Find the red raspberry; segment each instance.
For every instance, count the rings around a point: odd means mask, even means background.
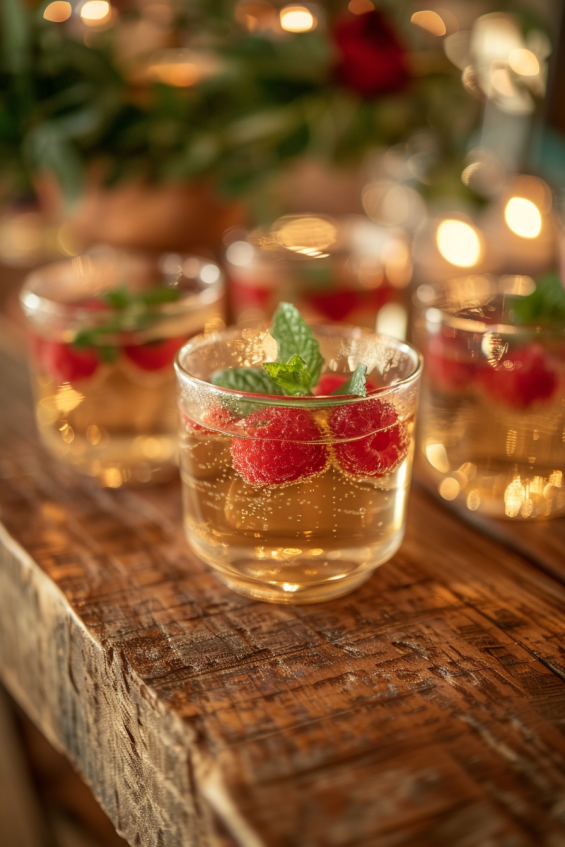
[[[518,408],[526,408],[536,401],[547,400],[555,394],[559,381],[558,374],[552,361],[540,344],[533,344],[514,351],[502,359],[495,368],[489,367],[482,370],[481,379],[484,389],[493,399],[501,401],[506,405]]]
[[[99,366],[99,360],[95,351],[91,348],[83,350],[64,343],[47,340],[36,335],[31,335],[31,349],[36,360],[45,373],[57,383],[73,383],[92,376]]]
[[[181,411],[181,418],[187,430],[190,431],[208,435],[215,435],[221,432],[232,429],[237,419],[233,413],[220,404],[216,404],[206,411],[202,416],[202,421],[209,423],[212,428],[208,428],[200,424],[188,417],[185,413]]]
[[[359,296],[355,291],[345,290],[339,290],[323,294],[311,295],[307,298],[307,303],[314,307],[320,314],[333,321],[338,321],[343,320],[360,305],[360,300]]]
[[[253,412],[242,423],[242,432],[252,437],[231,439],[231,452],[234,468],[248,484],[255,486],[270,486],[286,484],[310,478],[322,472],[328,464],[328,451],[324,444],[307,442],[319,441],[321,434],[312,415],[304,409],[284,407],[270,407]]]
[[[428,380],[435,388],[446,391],[456,391],[466,388],[476,379],[479,369],[478,365],[473,362],[468,361],[468,352],[460,338],[438,333],[430,338],[425,354],[425,362]]]
[[[337,406],[330,413],[328,421],[332,434],[338,439],[356,439],[345,441],[337,441],[334,445],[334,454],[342,470],[355,477],[379,477],[396,469],[407,455],[409,443],[408,435],[402,422],[398,420],[397,412],[392,404],[374,398],[351,405]]]
[[[348,380],[350,375],[330,372],[322,375],[316,387],[313,391],[314,395],[319,396],[325,396],[329,395],[335,390],[343,385]],[[376,389],[376,386],[370,380],[366,380],[366,390],[371,391]]]
[[[127,345],[123,347],[124,354],[140,368],[146,371],[155,371],[172,365],[177,351],[183,346],[186,341],[186,336],[147,342],[147,343],[136,345]]]

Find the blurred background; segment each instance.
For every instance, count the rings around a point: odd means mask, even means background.
[[[12,323],[23,323],[17,299],[22,280],[33,267],[93,250],[151,251],[165,268],[182,266],[183,254],[198,254],[218,262],[226,272],[229,322],[269,317],[280,300],[293,300],[308,318],[347,321],[404,338],[409,321],[413,290],[464,273],[520,274],[536,279],[559,266],[560,198],[565,185],[565,42],[560,0],[395,0],[334,0],[322,3],[287,4],[273,0],[3,0],[0,12],[0,313]],[[79,779],[6,698],[0,714],[0,744],[10,765],[0,782],[0,843],[5,847],[20,845],[111,845],[120,841]],[[12,840],[4,841],[2,816],[12,820]]]
[[[227,272],[231,321],[269,316],[279,299],[292,299],[311,317],[375,326],[393,335],[404,334],[411,286],[469,270],[539,275],[557,262],[559,192],[565,179],[565,105],[558,81],[565,54],[560,43],[562,4],[555,0],[454,0],[385,2],[333,0],[322,4],[288,5],[267,0],[85,0],[3,0],[2,49],[0,111],[0,293],[5,311],[17,318],[16,287],[28,268],[101,246],[166,254],[196,253],[218,259]]]

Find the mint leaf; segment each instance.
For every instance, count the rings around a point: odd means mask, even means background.
[[[313,382],[305,362],[300,356],[295,354],[289,359],[287,363],[277,362],[264,363],[263,367],[273,382],[282,389],[286,395],[293,396],[311,395],[310,386]]]
[[[558,274],[552,273],[540,280],[535,289],[531,294],[517,300],[512,304],[516,323],[521,324],[542,323],[565,322],[565,291]]]
[[[210,379],[211,383],[217,386],[243,392],[262,394],[279,395],[284,395],[285,393],[269,376],[267,372],[261,368],[240,367],[217,371],[213,373]]]
[[[318,383],[324,360],[320,352],[319,343],[315,338],[311,329],[304,320],[295,306],[289,303],[281,303],[274,316],[270,332],[273,338],[277,341],[279,349],[278,362],[288,363],[294,355],[299,356],[304,362],[310,377],[308,389],[311,389]]]
[[[344,395],[353,394],[362,396],[366,396],[366,383],[367,365],[359,364],[351,376],[343,385],[331,392],[332,395]]]
[[[108,305],[114,309],[123,309],[130,305],[131,299],[132,299],[126,285],[122,283],[122,285],[112,290],[105,293],[100,297],[101,301]]]
[[[112,346],[98,346],[94,348],[97,354],[100,361],[109,363],[113,363],[117,358],[120,351],[118,347]]]
[[[182,293],[181,289],[162,286],[157,286],[135,296],[135,301],[150,306],[170,302],[175,302],[181,297]]]

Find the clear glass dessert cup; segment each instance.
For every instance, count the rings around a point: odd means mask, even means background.
[[[422,467],[430,483],[445,500],[489,516],[521,520],[565,515],[565,489],[562,481],[565,466],[565,325],[518,325],[514,320],[513,305],[534,288],[531,278],[520,276],[474,276],[450,281],[438,290],[422,285],[416,294],[416,313],[413,337],[425,360],[419,432],[419,451]]]
[[[56,456],[109,487],[160,482],[175,473],[178,446],[175,373],[173,365],[175,354],[188,338],[204,330],[213,331],[222,327],[224,284],[219,267],[207,260],[169,255],[156,258],[105,251],[40,268],[28,277],[21,292],[21,303],[28,320],[31,374],[35,397],[37,426],[43,443]]]
[[[365,398],[351,395],[286,397],[238,392],[210,384],[216,370],[234,367],[255,367],[276,357],[278,347],[267,328],[237,329],[190,341],[176,356],[181,420],[180,456],[185,530],[189,544],[227,586],[248,597],[278,603],[311,603],[335,598],[354,590],[399,549],[403,536],[413,454],[415,419],[422,359],[412,346],[362,330],[335,326],[312,327],[326,365],[317,390],[330,392],[361,363],[368,367],[368,393]]]

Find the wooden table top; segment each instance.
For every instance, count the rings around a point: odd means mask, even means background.
[[[538,524],[471,527],[416,486],[410,500],[407,536],[399,552],[353,595],[324,604],[294,607],[269,605],[239,597],[217,582],[187,548],[181,528],[178,482],[148,491],[104,490],[48,457],[36,440],[26,376],[17,340],[0,325],[5,349],[0,359],[0,678],[45,735],[73,760],[122,835],[135,847],[531,847],[565,845],[565,588],[558,579],[565,556],[565,521]]]

